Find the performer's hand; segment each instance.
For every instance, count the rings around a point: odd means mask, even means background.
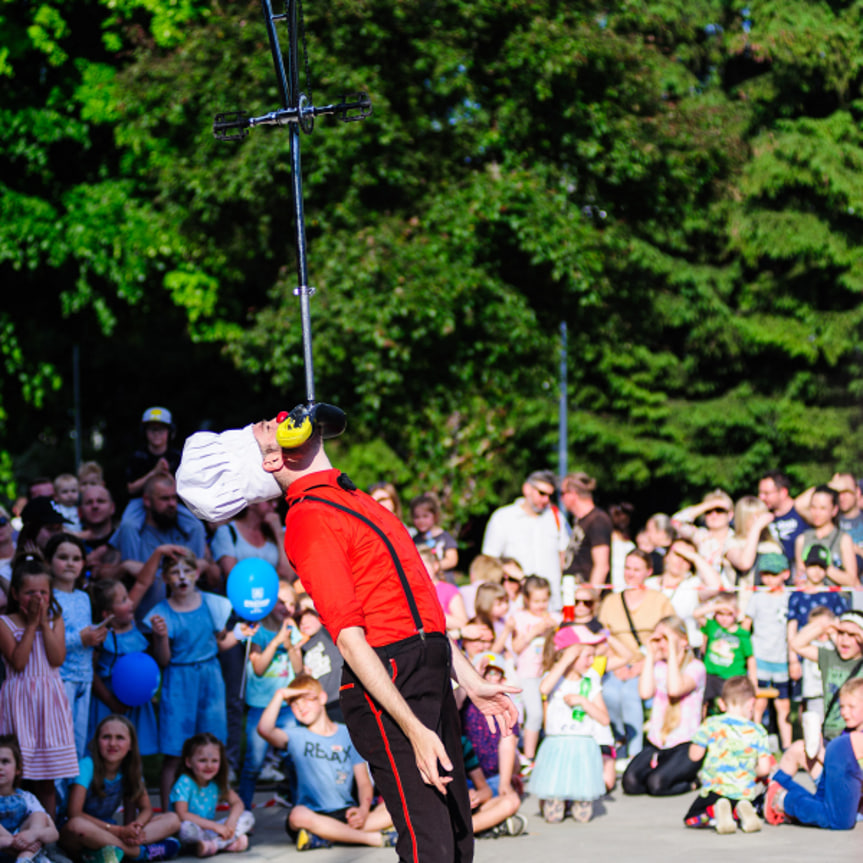
[[[452,777],[440,775],[438,764],[442,767],[444,771],[452,771],[452,764],[440,739],[435,733],[418,722],[418,727],[410,736],[420,774],[424,782],[433,786],[444,795],[446,794],[446,785],[452,781]]]
[[[469,686],[464,684],[469,698],[481,713],[486,716],[489,728],[493,732],[498,728],[503,736],[511,734],[518,717],[518,711],[509,694],[522,691],[519,687],[501,682],[492,682],[480,677],[478,681],[471,681]]]

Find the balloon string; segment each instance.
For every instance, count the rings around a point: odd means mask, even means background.
[[[240,691],[240,698],[242,702],[245,697],[245,692],[248,664],[250,655],[251,637],[246,639],[245,646],[245,659],[243,665],[243,670],[241,678]]]

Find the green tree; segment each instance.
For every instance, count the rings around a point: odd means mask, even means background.
[[[462,526],[514,492],[527,469],[553,463],[556,443],[556,364],[560,321],[570,326],[571,462],[598,474],[604,493],[634,497],[657,510],[720,483],[736,494],[751,490],[759,471],[782,464],[802,484],[859,459],[860,201],[860,2],[764,2],[750,9],[742,0],[622,0],[600,3],[333,0],[304,7],[314,99],[319,103],[362,88],[370,92],[376,113],[361,124],[323,121],[302,141],[318,395],[348,409],[351,435],[337,446],[361,484],[389,472],[411,493],[432,486],[442,491],[454,523]],[[258,129],[243,144],[217,144],[208,130],[216,110],[242,108],[261,114],[279,104],[258,7],[74,1],[48,11],[3,4],[14,33],[0,66],[14,83],[4,109],[0,266],[24,299],[43,287],[52,326],[66,314],[86,318],[107,346],[123,344],[130,313],[157,332],[165,309],[201,362],[224,375],[229,361],[250,384],[230,407],[242,418],[248,400],[275,409],[301,400],[303,389],[289,189],[288,136],[280,129]],[[26,302],[9,309],[1,341],[7,364],[44,395],[57,380],[40,338],[23,340]],[[197,413],[220,422],[221,410]]]

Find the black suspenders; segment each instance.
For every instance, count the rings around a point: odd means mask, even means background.
[[[383,542],[392,560],[408,604],[417,632],[421,639],[425,638],[423,624],[405,572],[390,540],[382,529],[366,516],[346,506],[328,499],[306,494],[291,502],[289,508],[304,501],[314,501],[330,506],[361,521],[373,530]],[[329,486],[321,486],[315,486],[311,489]]]

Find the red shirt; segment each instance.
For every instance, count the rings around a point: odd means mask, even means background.
[[[336,483],[341,471],[331,469],[303,476],[289,487],[285,498],[290,506],[286,521],[285,547],[287,556],[313,601],[324,625],[335,641],[342,629],[352,626],[362,626],[368,643],[374,647],[386,645],[416,634],[417,630],[395,566],[386,545],[374,530],[355,517],[316,500],[293,503],[307,494],[334,501],[365,516],[382,529],[392,544],[404,570],[426,632],[445,632],[445,619],[432,582],[409,534],[398,518],[360,490],[346,491]]]

